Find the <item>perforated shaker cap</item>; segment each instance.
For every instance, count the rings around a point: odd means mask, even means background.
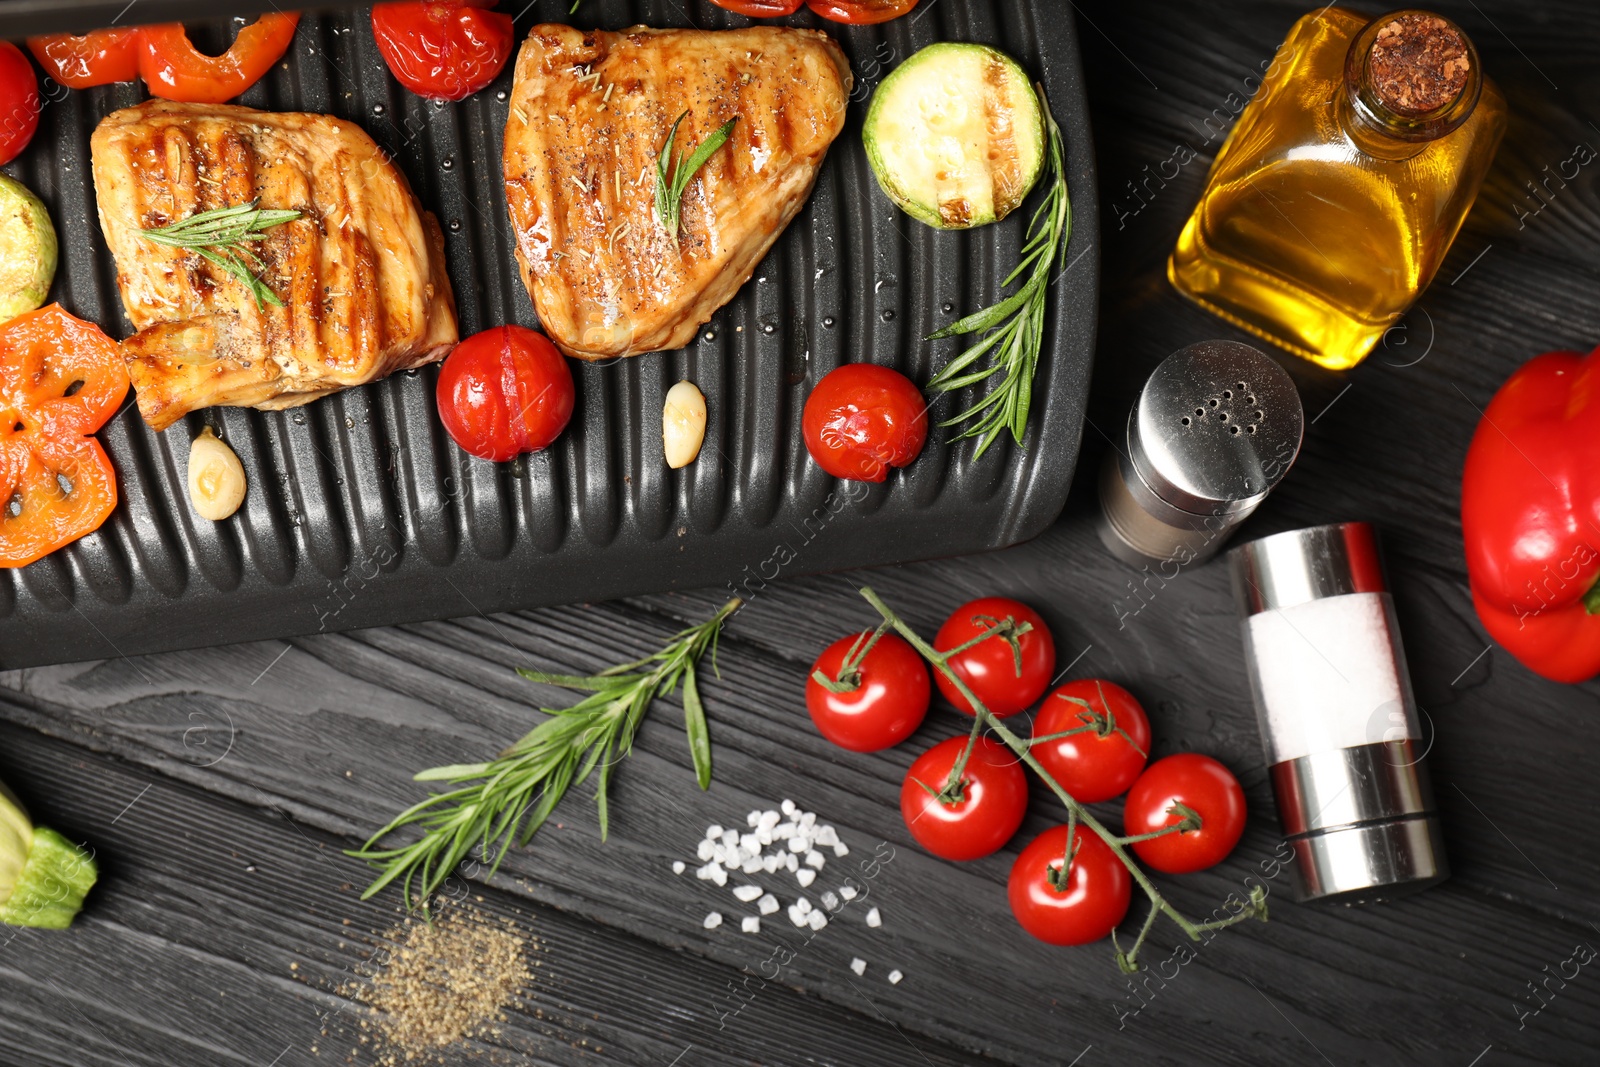
[[[1304,412],[1292,379],[1275,361],[1250,345],[1228,340],[1212,340],[1189,345],[1166,358],[1149,378],[1130,417],[1128,431],[1129,457],[1138,476],[1155,495],[1174,507],[1191,514],[1224,516],[1253,509],[1291,468],[1303,438]]]

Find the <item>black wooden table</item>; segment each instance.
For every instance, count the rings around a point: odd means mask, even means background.
[[[1275,890],[1270,924],[1239,927],[1129,986],[1105,946],[1057,951],[1030,941],[1011,920],[1002,889],[1016,846],[977,864],[946,865],[911,846],[897,809],[898,786],[912,752],[963,728],[949,708],[937,709],[910,747],[852,756],[819,740],[799,699],[807,662],[829,640],[872,619],[855,588],[869,582],[927,634],[957,601],[995,591],[1033,601],[1055,629],[1062,665],[1127,684],[1153,713],[1156,751],[1211,752],[1239,772],[1251,800],[1251,823],[1237,855],[1212,872],[1163,883],[1190,913],[1206,911],[1237,889],[1278,841],[1223,565],[1149,583],[1107,557],[1094,536],[1092,474],[1140,381],[1169,350],[1231,330],[1179,300],[1161,267],[1229,122],[1303,3],[1172,4],[1086,0],[1077,6],[1101,175],[1104,299],[1084,462],[1062,518],[1036,541],[988,556],[777,582],[760,591],[724,635],[721,680],[704,685],[716,753],[716,783],[698,792],[673,707],[660,708],[614,781],[611,840],[602,846],[586,792],[476,895],[539,944],[537,976],[495,1062],[554,1064],[1037,1064],[1594,1064],[1600,975],[1562,963],[1600,938],[1591,757],[1600,749],[1599,687],[1545,683],[1489,645],[1467,598],[1457,515],[1460,464],[1480,407],[1517,363],[1542,350],[1600,341],[1600,201],[1591,167],[1540,200],[1528,188],[1583,144],[1600,146],[1600,22],[1586,3],[1447,2],[1512,102],[1512,124],[1488,184],[1433,288],[1363,367],[1341,377],[1293,364],[1312,421],[1298,468],[1245,529],[1245,537],[1328,520],[1371,519],[1381,527],[1418,697],[1436,733],[1430,758],[1455,876],[1424,896],[1364,910],[1295,905]],[[0,932],[0,1065],[302,1065],[346,1060],[358,1039],[337,994],[399,914],[396,894],[358,902],[369,872],[341,853],[418,795],[414,769],[486,755],[527,728],[530,702],[563,699],[518,680],[513,666],[583,672],[641,654],[722,601],[715,591],[0,674],[0,772],[44,821],[95,846],[104,880],[71,933]],[[818,812],[860,850],[895,849],[872,888],[884,927],[841,916],[766,984],[744,982],[770,955],[772,938],[700,925],[728,896],[668,866],[691,855],[704,827],[787,798]],[[1042,790],[1020,840],[1057,819]],[[1147,957],[1161,965],[1176,941],[1168,929]]]

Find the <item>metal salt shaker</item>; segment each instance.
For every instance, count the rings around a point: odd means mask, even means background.
[[[1240,614],[1252,691],[1283,831],[1292,850],[1299,899],[1365,903],[1413,893],[1447,878],[1448,870],[1405,657],[1372,526],[1347,522],[1287,532],[1245,543],[1229,553]]]
[[[1130,564],[1182,566],[1210,559],[1288,471],[1298,453],[1304,429],[1303,408],[1291,377],[1273,360],[1249,344],[1214,339],[1190,345],[1165,358],[1146,383],[1128,421],[1124,443],[1108,452],[1100,477],[1101,539],[1114,556]]]

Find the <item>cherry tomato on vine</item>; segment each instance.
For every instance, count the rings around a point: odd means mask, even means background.
[[[808,452],[823,470],[836,478],[883,483],[891,467],[904,467],[915,459],[924,446],[928,429],[927,404],[918,388],[897,370],[872,364],[843,364],[819,380],[804,404],[801,427]]]
[[[948,860],[973,860],[995,853],[1015,834],[1025,815],[1029,789],[1019,761],[1007,747],[986,737],[978,737],[949,803],[942,799],[952,769],[969,742],[967,736],[949,738],[925,752],[912,764],[901,787],[901,812],[914,839],[930,853]]]
[[[522,453],[539,451],[553,442],[567,425],[575,404],[575,385],[566,361],[544,335],[516,324],[485,330],[458,344],[445,360],[438,379],[436,396],[441,420],[454,441],[471,455],[502,462]]]
[[[37,129],[41,105],[37,80],[33,67],[21,50],[9,42],[0,41],[0,110],[4,111],[0,124],[0,164],[9,163],[26,147]]]
[[[1055,661],[1054,641],[1043,618],[1029,606],[1008,598],[986,596],[963,605],[951,614],[937,633],[933,647],[941,652],[956,648],[1009,618],[1017,625],[1030,624],[1032,629],[1011,640],[999,633],[952,657],[947,663],[986,708],[1001,718],[1025,710],[1045,692],[1053,673]],[[942,672],[934,672],[940,691],[956,708],[970,715],[975,714],[970,704]]]
[[[1185,816],[1172,808],[1180,803],[1199,815],[1201,826],[1131,844],[1141,861],[1168,874],[1190,873],[1212,867],[1227,857],[1242,836],[1247,813],[1244,794],[1235,776],[1217,760],[1200,754],[1184,753],[1163,758],[1150,765],[1133,784],[1124,806],[1124,831],[1127,836],[1146,834],[1182,822]]]
[[[117,27],[92,31],[82,36],[63,33],[28,38],[28,45],[38,62],[53,79],[69,88],[80,89],[138,78],[139,48],[139,30],[135,27]]]
[[[373,31],[380,53],[397,80],[412,92],[431,99],[460,100],[488,86],[502,71],[514,47],[513,20],[509,14],[489,10],[497,0],[401,0],[375,4],[372,10]]]
[[[719,7],[750,17],[774,17],[792,14],[800,7],[802,0],[713,0]]]
[[[1074,832],[1074,855],[1069,867],[1065,861],[1068,828],[1064,825],[1044,831],[1025,848],[1014,863],[1008,881],[1008,897],[1014,915],[1027,933],[1048,944],[1065,946],[1090,943],[1106,936],[1124,919],[1130,904],[1132,881],[1129,871],[1099,836],[1079,825]]]
[[[815,14],[835,22],[858,25],[868,25],[881,23],[900,17],[915,8],[918,0],[806,0],[806,4]]]
[[[261,15],[255,22],[241,28],[226,53],[215,56],[198,51],[180,22],[139,27],[139,70],[151,95],[177,101],[201,103],[220,103],[236,97],[256,83],[286,52],[293,39],[300,14],[276,12]]]
[[[806,686],[806,704],[812,719],[821,734],[836,745],[855,751],[868,752],[890,748],[912,734],[924,719],[932,693],[927,669],[920,655],[903,639],[892,633],[882,634],[842,681],[855,687],[845,692],[833,692],[815,679],[815,671],[838,682],[842,666],[855,647],[871,638],[871,631],[838,639],[817,658]]]
[[[1109,681],[1082,678],[1059,686],[1045,701],[1034,720],[1033,733],[1036,742],[1030,750],[1061,787],[1082,803],[1093,803],[1118,797],[1131,786],[1146,765],[1151,739],[1149,720],[1138,701],[1125,689]],[[1041,742],[1036,739],[1078,730],[1070,736]]]

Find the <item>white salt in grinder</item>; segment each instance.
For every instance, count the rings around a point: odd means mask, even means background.
[[[1298,898],[1354,904],[1389,899],[1427,888],[1448,876],[1437,811],[1426,769],[1418,716],[1391,597],[1386,586],[1374,531],[1368,523],[1343,523],[1291,531],[1249,542],[1230,551],[1233,583],[1240,612],[1249,677],[1282,828],[1293,851]]]
[[[1211,558],[1289,470],[1299,450],[1303,432],[1303,408],[1291,377],[1272,359],[1252,346],[1233,341],[1215,340],[1189,345],[1164,359],[1145,384],[1127,423],[1125,439],[1108,452],[1099,480],[1101,540],[1115,557],[1133,565],[1175,570]]]

